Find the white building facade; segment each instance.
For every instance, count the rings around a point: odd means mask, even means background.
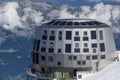
[[[116,50],[113,35],[110,26],[108,26],[108,25],[94,20],[88,19],[58,19],[43,23],[42,25],[37,28],[34,42],[33,46],[32,55],[33,67],[37,70],[42,70],[43,73],[47,73],[48,72],[53,73],[57,71],[60,72],[66,72],[68,73],[70,77],[76,76],[74,73],[77,71],[96,71],[100,70],[106,66],[114,60],[114,53]]]

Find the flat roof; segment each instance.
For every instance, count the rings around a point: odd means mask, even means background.
[[[110,27],[110,26],[104,23],[97,21],[93,19],[78,19],[74,18],[76,19],[54,19],[50,21],[43,23],[40,27],[54,28],[100,28],[103,27],[101,28],[106,27]]]

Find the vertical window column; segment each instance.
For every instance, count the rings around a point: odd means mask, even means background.
[[[67,53],[71,53],[71,44],[66,44],[65,47],[65,52]]]
[[[66,31],[66,40],[71,40],[72,38],[72,31]]]

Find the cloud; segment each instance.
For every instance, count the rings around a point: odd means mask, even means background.
[[[82,6],[80,7],[80,11],[76,11],[73,13],[69,12],[67,8],[66,9],[62,9],[60,12],[60,17],[58,18],[86,18],[95,19],[96,20],[107,24],[113,26],[112,28],[114,28],[112,30],[116,33],[120,33],[120,6],[118,5],[110,5],[102,3],[99,3],[94,6],[93,7],[89,6]],[[77,16],[76,14],[77,12]]]
[[[0,6],[0,24],[2,28],[15,34],[19,36],[28,36],[34,34],[33,30],[34,31],[33,29],[32,31],[33,27],[31,27],[31,26],[40,24],[44,18],[43,19],[42,12],[40,11],[38,11],[32,8],[33,6],[30,5],[26,7],[23,7],[24,4],[20,4],[17,2],[5,2],[4,5],[3,4],[1,8]]]
[[[120,0],[88,0],[86,1],[93,2],[99,2],[108,1],[119,2],[120,2]]]
[[[75,18],[75,16],[71,14],[71,13],[66,10],[68,9],[63,9],[60,11],[59,18],[59,19],[70,18]]]

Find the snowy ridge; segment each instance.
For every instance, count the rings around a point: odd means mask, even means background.
[[[120,80],[120,75],[119,77],[120,71],[120,51],[117,51],[115,52],[116,56],[116,60],[115,61],[117,62],[113,62],[111,63],[106,67],[102,70],[98,72],[97,72],[94,74],[82,80],[96,80],[97,77],[97,80]]]

